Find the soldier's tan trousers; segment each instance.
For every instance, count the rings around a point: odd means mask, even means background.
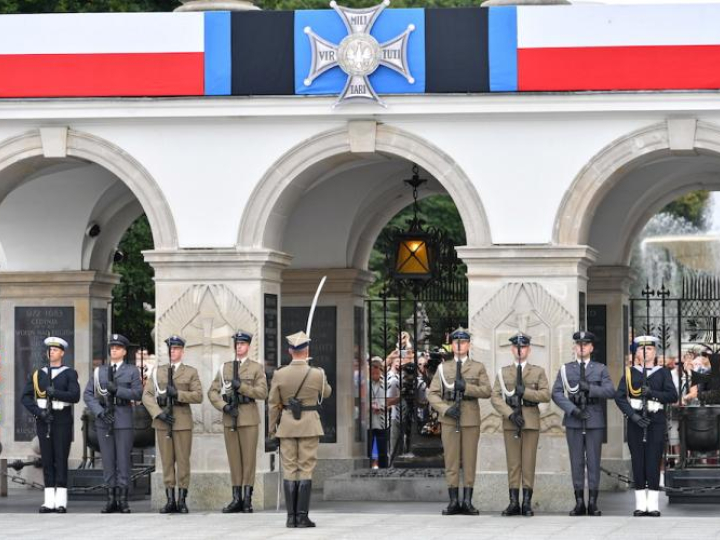
[[[246,426],[239,427],[233,433],[229,427],[224,428],[225,445],[230,467],[232,486],[253,486],[255,481],[257,444],[258,440],[258,425]]]
[[[459,487],[459,471],[462,466],[463,471],[464,487],[473,487],[475,481],[476,465],[480,430],[479,426],[472,426],[462,427],[459,434],[453,427],[443,423],[441,432],[444,454],[446,483],[450,488]]]
[[[176,486],[184,489],[188,489],[190,480],[190,459],[192,447],[192,430],[173,431],[172,439],[167,438],[168,431],[162,430],[156,430],[157,440],[157,445],[162,463],[163,477],[164,484],[167,488]],[[177,476],[176,473],[176,464],[177,466]]]
[[[283,478],[286,480],[311,480],[313,471],[317,462],[317,452],[319,444],[319,437],[288,438],[280,438],[280,449],[283,471]]]
[[[526,488],[533,489],[534,485],[537,449],[539,437],[539,430],[522,430],[520,439],[513,438],[517,430],[512,430],[504,430],[509,488],[514,489]]]

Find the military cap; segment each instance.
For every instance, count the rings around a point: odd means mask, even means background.
[[[295,350],[300,350],[308,347],[311,340],[303,330],[294,334],[287,336],[286,338],[288,342],[290,349]]]
[[[654,336],[649,336],[639,336],[634,339],[633,342],[637,347],[645,347],[649,346],[656,347],[659,343],[659,339]]]
[[[108,346],[120,346],[124,348],[128,347],[130,342],[126,337],[120,334],[112,334],[108,342]]]
[[[455,331],[453,331],[450,337],[451,341],[460,340],[470,340],[471,336],[468,330],[462,327],[458,327]]]
[[[236,345],[239,342],[251,343],[253,338],[253,334],[242,330],[240,330],[233,335],[233,340]]]
[[[60,349],[64,351],[69,346],[67,341],[63,339],[58,337],[52,336],[45,338],[44,343],[46,347],[55,347]]]
[[[518,332],[518,333],[512,336],[509,340],[513,345],[528,346],[531,344],[531,336],[528,335],[522,332]]]
[[[573,334],[573,341],[577,343],[594,343],[595,339],[595,335],[591,332],[585,331],[578,331]]]
[[[186,343],[184,339],[177,335],[173,335],[171,336],[165,340],[165,342],[168,347],[168,348],[175,347],[180,347],[184,348]]]

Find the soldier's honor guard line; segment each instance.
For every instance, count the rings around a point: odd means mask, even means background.
[[[153,420],[153,426],[156,431],[156,444],[162,464],[163,481],[166,492],[166,503],[160,510],[160,514],[179,513],[185,514],[189,512],[186,501],[190,482],[190,462],[194,424],[190,404],[201,404],[203,397],[201,383],[196,369],[183,362],[185,340],[179,336],[174,335],[164,341],[168,347],[169,363],[164,365],[156,364],[146,384],[142,397],[142,401]],[[175,491],[178,487],[176,500]]]
[[[234,349],[233,360],[223,363],[217,373],[208,392],[208,397],[213,406],[223,413],[224,439],[230,470],[232,490],[232,501],[222,509],[223,513],[253,513],[252,500],[256,469],[256,456],[259,432],[260,416],[257,401],[264,401],[268,395],[267,381],[262,363],[247,358],[253,337],[249,332],[240,330],[233,337]]]
[[[63,360],[68,344],[64,339],[57,337],[49,337],[43,341],[46,348],[47,365],[35,370],[24,388],[21,399],[22,405],[34,416],[36,423],[36,432],[39,443],[43,469],[44,487],[44,501],[39,509],[39,513],[66,513],[67,506],[68,458],[73,435],[73,412],[72,405],[80,401],[80,389],[77,372],[69,366],[63,365]]]

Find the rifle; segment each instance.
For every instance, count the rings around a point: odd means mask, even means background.
[[[516,390],[519,386],[523,386],[522,375],[522,370],[520,362],[520,353],[521,349],[519,344],[517,345],[518,353],[518,366],[516,369]],[[516,394],[514,397],[514,412],[521,418],[523,418],[522,402],[522,398]],[[517,426],[514,436],[515,439],[519,439],[521,436],[522,426]],[[501,378],[503,373],[500,373]]]
[[[646,347],[643,341],[643,358],[642,381],[642,392],[641,396],[642,406],[642,417],[647,419],[647,396],[646,392],[647,386]],[[650,296],[654,296],[654,291],[649,288],[649,283],[646,281],[646,288],[642,291],[642,295],[645,297],[646,309],[646,328],[649,335],[651,331],[650,320]],[[643,429],[643,444],[647,443],[647,425]]]
[[[108,427],[106,434],[107,438],[114,436],[114,417],[115,413],[116,399],[115,394],[108,392],[106,396],[107,404],[106,408],[107,414],[109,414],[113,421]],[[107,367],[107,382],[114,382],[114,372],[112,362],[108,362]]]
[[[52,402],[53,400],[51,396],[52,391],[48,394],[46,390],[46,408],[49,414],[47,426],[46,439],[50,439],[51,435],[51,429],[53,417],[52,416],[53,406]],[[48,386],[54,390],[54,382],[52,376],[52,371],[50,357],[50,350],[48,347],[47,356],[48,362],[47,366],[49,382]]]
[[[232,392],[230,396],[230,402],[231,406],[235,409],[239,409],[239,389],[234,389],[234,381],[239,378],[239,362],[236,357],[233,362],[232,376],[233,384]],[[232,416],[232,422],[231,431],[236,433],[239,413]]]
[[[166,396],[167,400],[166,412],[171,418],[174,417],[174,404],[175,398],[171,397],[168,391]],[[169,362],[168,367],[168,380],[166,390],[174,386],[173,377],[173,369],[172,362]],[[172,423],[168,423],[168,431],[166,436],[168,439],[172,439],[173,433],[173,428]]]
[[[454,401],[454,407],[456,407],[459,413],[461,411],[461,406],[464,393],[457,390],[455,390]],[[463,379],[461,371],[462,365],[458,358],[456,361],[456,374],[455,381],[461,380]],[[460,433],[460,413],[456,419],[456,433]]]
[[[581,358],[580,359],[581,362],[580,367],[580,382],[587,382],[586,375],[586,369],[584,357],[584,346],[582,341],[580,341]],[[584,413],[587,407],[588,396],[584,392],[580,392],[580,397],[579,395],[580,403],[580,410]],[[582,435],[585,436],[587,427],[587,421],[584,417],[581,419],[582,431]]]

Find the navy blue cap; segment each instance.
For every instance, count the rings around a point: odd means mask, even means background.
[[[596,339],[594,334],[590,332],[586,331],[578,331],[573,334],[573,341],[577,343],[594,343],[595,339]]]
[[[509,340],[513,345],[528,346],[531,344],[531,336],[528,335],[521,332],[519,332],[512,336]]]
[[[177,335],[173,335],[171,336],[165,340],[165,342],[168,347],[168,348],[173,347],[180,347],[184,348],[186,343],[184,339]]]
[[[453,331],[450,337],[451,341],[460,340],[470,340],[471,336],[468,330],[463,328],[464,327],[460,327]]]
[[[251,343],[253,338],[253,334],[240,330],[233,336],[233,340],[236,345],[239,342]]]
[[[112,334],[108,342],[108,346],[120,346],[126,348],[128,348],[130,342],[126,337],[120,334]]]

